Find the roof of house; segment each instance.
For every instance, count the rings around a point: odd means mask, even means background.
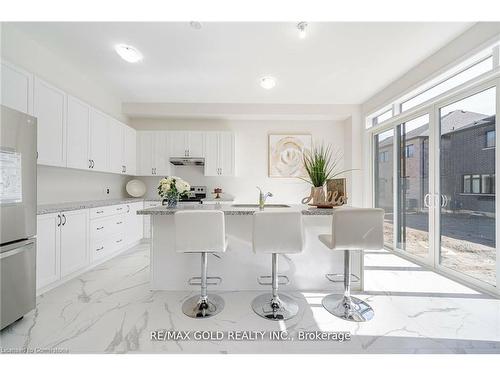
[[[469,128],[486,124],[495,120],[495,116],[487,115],[479,113],[460,110],[455,110],[445,115],[441,120],[441,135],[442,135]],[[406,140],[413,139],[419,137],[429,137],[429,128],[427,123],[415,129],[406,134]],[[382,147],[386,145],[392,144],[392,138],[388,138],[380,142],[379,147]]]

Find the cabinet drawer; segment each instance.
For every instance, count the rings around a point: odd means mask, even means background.
[[[161,206],[161,201],[148,201],[144,203],[144,208],[149,208],[154,207]]]
[[[126,245],[125,237],[125,233],[118,233],[110,237],[109,241],[109,245],[112,252],[116,251],[122,248]]]
[[[102,217],[107,217],[113,215],[125,213],[127,212],[127,206],[128,205],[125,204],[121,205],[117,205],[101,207],[98,207],[90,209],[90,219],[94,219]]]
[[[103,219],[95,219],[90,221],[90,237],[92,241],[106,237],[113,233],[114,233],[114,222],[117,221],[112,218],[105,218]]]
[[[111,218],[111,233],[116,233],[125,232],[126,220],[126,219],[125,215],[118,215]]]
[[[92,242],[90,252],[92,261],[94,261],[103,257],[112,252],[111,247],[109,242],[104,239],[100,240],[97,240]]]

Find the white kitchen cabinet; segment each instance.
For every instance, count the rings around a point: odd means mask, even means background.
[[[37,77],[34,78],[34,115],[37,119],[37,132],[38,164],[48,165],[53,166],[66,167],[66,94],[62,91],[45,82]]]
[[[21,112],[28,114],[32,114],[33,106],[33,75],[30,73],[9,63],[2,61],[1,64],[1,104]]]
[[[143,231],[143,238],[151,238],[151,217],[150,215],[146,215],[144,216],[143,217],[143,226],[144,224]],[[161,202],[159,201],[148,201],[144,202],[144,207],[145,209],[153,207],[161,206]]]
[[[123,146],[122,155],[124,167],[123,173],[129,175],[135,175],[137,172],[137,159],[136,134],[136,130],[128,126],[124,125],[123,132]]]
[[[89,218],[87,209],[64,212],[61,213],[60,238],[60,257],[61,277],[64,277],[83,268],[89,264],[88,239],[88,226]]]
[[[89,158],[91,162],[91,169],[94,170],[103,172],[108,171],[108,141],[109,137],[108,126],[108,119],[106,115],[91,107],[90,114],[90,119]]]
[[[36,272],[36,288],[38,289],[42,288],[51,283],[57,281],[60,277],[60,233],[61,217],[59,213],[55,213],[37,216],[37,239]]]
[[[68,168],[87,169],[91,169],[91,163],[89,155],[89,138],[90,132],[89,128],[90,120],[90,107],[85,103],[73,97],[68,95],[67,100],[67,124],[66,159]]]
[[[205,176],[233,176],[235,172],[234,161],[234,134],[229,132],[207,132],[205,135]]]
[[[169,161],[171,153],[170,149],[172,145],[169,132],[161,131],[156,132],[152,131],[147,131],[145,132],[138,132],[137,139],[138,168],[137,174],[144,176],[166,176],[170,174],[170,161]]]
[[[174,131],[169,133],[171,141],[171,156],[176,157],[204,157],[204,136],[203,132],[187,131]]]
[[[127,204],[127,212],[125,216],[126,224],[125,231],[126,229],[126,244],[131,244],[141,240],[143,236],[143,215],[137,215],[137,211],[143,209],[144,203],[141,201]]]
[[[168,132],[162,131],[163,132],[158,132],[154,135],[153,160],[154,176],[168,176],[171,170],[170,157],[171,151],[170,153],[171,144]]]
[[[108,152],[109,168],[109,172],[114,173],[121,173],[124,169],[122,153],[123,151],[123,126],[117,121],[111,118],[108,118],[108,127],[109,137]]]
[[[153,138],[154,132],[146,131],[139,131],[137,134],[137,175],[144,176],[150,176],[154,175],[153,162]]]

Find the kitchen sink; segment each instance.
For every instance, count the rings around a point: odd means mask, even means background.
[[[259,205],[257,204],[233,204],[232,207],[239,208],[259,208]],[[265,204],[264,207],[271,208],[288,208],[291,206],[284,204]]]

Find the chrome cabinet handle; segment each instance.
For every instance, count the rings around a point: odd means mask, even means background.
[[[118,243],[122,242],[122,239],[120,239],[114,242]]]
[[[64,220],[65,221],[61,224],[64,226],[65,225],[67,220],[65,214],[62,215],[62,216]]]
[[[95,212],[98,214],[104,213],[104,211],[100,210]]]
[[[90,158],[89,161],[88,159],[89,164],[88,168],[91,168],[92,167],[92,163]]]
[[[100,226],[102,227],[97,227],[96,230],[100,230],[104,229],[104,226]]]
[[[123,209],[123,207],[120,207],[116,208],[117,211],[119,211]]]
[[[92,170],[95,166],[95,162],[92,158],[91,162],[92,160]]]
[[[127,204],[127,213],[131,212],[130,211],[130,205]]]
[[[117,225],[122,224],[124,223],[121,221],[120,221],[116,223]]]
[[[104,246],[102,246],[98,248],[97,247],[96,251],[100,251],[104,249]]]
[[[61,217],[61,216],[59,213],[57,216],[59,220],[57,224],[58,227],[60,227],[62,222]]]

